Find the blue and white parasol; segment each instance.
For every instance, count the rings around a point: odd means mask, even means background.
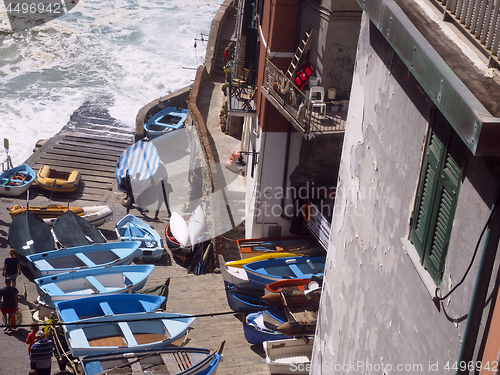
[[[157,149],[152,142],[148,142],[144,140],[140,140],[123,152],[118,161],[115,173],[115,177],[120,187],[121,180],[128,174],[130,178],[139,181],[143,181],[152,177],[158,168],[160,161]]]

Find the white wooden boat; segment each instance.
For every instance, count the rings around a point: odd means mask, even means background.
[[[115,315],[143,312],[152,312],[157,310],[166,299],[167,297],[150,294],[126,293],[121,293],[117,294],[111,294],[99,295],[58,302],[54,305],[60,322],[69,323],[97,317]]]
[[[30,166],[26,164],[22,164],[22,165],[11,168],[5,171],[0,174],[0,195],[14,197],[18,196],[27,191],[35,180],[36,175],[34,171]]]
[[[140,313],[124,314],[86,319],[84,323],[79,324],[63,325],[65,336],[70,350],[73,356],[78,357],[94,354],[114,352],[127,352],[165,346],[185,335],[190,325],[196,318],[190,315],[164,312],[144,312]]]
[[[139,250],[136,255],[136,258],[143,258],[160,259],[164,252],[164,248],[162,240],[160,236],[156,230],[148,224],[131,214],[126,214],[116,225],[115,229],[117,236],[120,241],[139,241],[140,243]]]
[[[170,375],[203,375],[214,374],[220,361],[224,343],[224,341],[218,351],[213,351],[203,348],[180,347],[158,348],[148,350],[136,351],[132,353],[111,353],[99,355],[93,355],[82,358],[81,363],[84,375],[95,375],[107,373],[117,373],[130,375],[148,373]]]
[[[80,269],[90,269],[98,267],[125,264],[130,264],[137,255],[140,242],[136,241],[130,241],[128,242],[120,242],[96,244],[69,248],[65,249],[33,254],[27,256],[29,267],[34,276],[39,278],[45,276],[58,274],[73,271]]]
[[[266,356],[266,362],[269,368],[271,374],[301,374],[308,375],[311,368],[311,360],[313,345],[313,338],[305,337],[295,338],[263,342],[263,346]]]
[[[223,278],[228,284],[235,285],[244,285],[250,283],[246,272],[244,268],[233,267],[227,266],[223,257],[221,253],[218,256],[220,270]]]
[[[135,292],[144,286],[148,277],[154,269],[154,265],[120,265],[116,266],[100,267],[92,269],[87,269],[47,276],[35,279],[36,288],[41,300],[50,307],[53,307],[56,302],[100,294],[125,293]]]

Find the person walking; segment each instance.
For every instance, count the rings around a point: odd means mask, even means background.
[[[18,275],[21,275],[20,259],[16,255],[14,249],[10,249],[9,254],[11,255],[5,259],[2,274],[2,276],[8,277],[12,280],[12,285],[15,289],[16,285],[16,280]]]
[[[37,341],[32,345],[30,353],[30,360],[31,368],[37,370],[38,375],[51,375],[51,365],[54,348],[52,340],[47,339],[43,331],[38,331],[36,334]]]
[[[3,301],[1,310],[2,314],[2,318],[5,325],[3,331],[14,330],[18,329],[14,326],[13,328],[9,327],[11,324],[12,314],[16,313],[18,309],[18,290],[11,285],[11,279],[7,277],[5,280],[5,287],[0,290],[0,299]]]
[[[36,342],[36,334],[39,330],[39,325],[36,323],[34,322],[30,324],[30,326],[31,332],[29,333],[27,337],[26,342],[28,345],[28,352],[30,353],[32,345]]]

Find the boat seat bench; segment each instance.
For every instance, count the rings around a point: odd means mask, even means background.
[[[45,285],[44,284],[43,288],[46,292],[48,294],[52,296],[58,296],[66,294],[54,283],[50,283]]]
[[[88,276],[87,275],[86,280],[90,282],[93,287],[97,289],[99,293],[104,293],[108,292],[108,289],[101,284],[94,276]]]
[[[289,267],[296,276],[296,277],[300,279],[305,278],[306,278],[304,274],[298,267],[296,264],[288,264]]]
[[[122,331],[124,337],[128,347],[134,346],[138,346],[138,344],[127,322],[118,322],[118,325]]]
[[[108,302],[104,301],[105,302],[100,302],[99,305],[101,308],[105,316],[106,315],[110,316],[114,315],[114,313],[110,306]]]
[[[53,268],[53,266],[45,259],[41,259],[34,262],[34,263],[39,270],[52,270]]]
[[[85,254],[81,253],[75,253],[75,256],[80,260],[88,267],[95,267],[96,265],[93,261],[88,258]]]
[[[65,322],[66,321],[76,321],[80,320],[80,317],[79,317],[74,309],[64,309],[62,312],[62,314]]]

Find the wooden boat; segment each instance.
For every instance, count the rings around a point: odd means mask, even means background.
[[[118,294],[113,294],[99,295],[58,302],[55,305],[59,321],[66,323],[75,322],[97,317],[135,313],[142,312],[152,312],[157,310],[166,299],[164,296],[153,295],[149,294],[123,293]]]
[[[236,241],[238,245],[241,258],[243,259],[266,253],[291,252],[312,256],[320,256],[324,254],[324,250],[319,243],[315,240],[313,236],[289,236],[287,237],[257,238],[255,239],[240,239]]]
[[[232,285],[247,284],[249,283],[249,281],[246,270],[243,268],[231,267],[227,266],[222,255],[223,254],[218,254],[219,265],[223,279]]]
[[[203,348],[179,347],[157,348],[153,349],[136,351],[132,353],[113,353],[85,356],[81,361],[82,368],[85,375],[111,374],[115,372],[126,375],[144,374],[146,372],[142,369],[148,369],[152,374],[177,375],[205,375],[214,374],[221,359],[224,341],[218,351],[213,351]]]
[[[246,272],[250,283],[255,287],[262,287],[273,282],[284,279],[299,278],[310,278],[314,276],[323,275],[326,257],[313,257],[301,256],[303,257],[283,258],[272,259],[254,262],[244,265],[243,268]]]
[[[225,285],[226,295],[229,307],[234,311],[240,312],[251,311],[256,311],[268,307],[268,305],[262,302],[261,298],[264,292],[260,289],[256,289],[250,286],[250,284],[244,285],[231,285],[225,281]]]
[[[265,326],[270,329],[275,330],[280,326],[288,321],[287,317],[283,308],[270,308],[263,310],[263,321]]]
[[[183,127],[188,113],[187,109],[178,109],[174,107],[167,107],[162,110],[158,112],[149,119],[144,125],[144,129],[148,137],[151,139],[157,138],[157,137],[171,133],[174,131]]]
[[[163,242],[157,231],[152,227],[132,214],[128,214],[121,219],[116,225],[115,229],[117,236],[120,241],[140,241],[139,251],[136,255],[136,258],[155,259],[160,259],[164,252]]]
[[[261,344],[265,341],[272,341],[281,339],[290,338],[282,333],[268,328],[264,325],[263,320],[263,311],[248,314],[243,324],[244,328],[244,332],[245,338],[250,344]]]
[[[189,327],[196,318],[190,315],[165,312],[143,312],[99,317],[87,319],[83,322],[69,325],[63,325],[63,329],[70,351],[74,357],[79,357],[94,354],[114,352],[128,352],[165,346],[177,340],[186,334]]]
[[[77,188],[80,181],[81,176],[78,171],[66,172],[58,171],[54,169],[47,165],[44,165],[37,173],[35,181],[37,185],[47,190],[54,192],[74,192]]]
[[[297,336],[314,335],[316,328],[316,321],[306,322],[289,322],[291,321],[285,323],[278,327],[278,331],[288,336]]]
[[[40,277],[78,270],[85,269],[90,269],[98,267],[126,264],[130,264],[137,255],[140,242],[136,241],[131,241],[120,243],[105,243],[74,247],[65,249],[34,254],[27,256],[29,268],[35,277]]]
[[[265,286],[265,294],[262,298],[263,301],[272,306],[284,306],[286,301],[286,305],[294,305],[315,302],[319,302],[321,295],[321,287],[319,282],[309,279],[287,279],[271,283]]]
[[[125,293],[135,292],[144,286],[148,277],[154,269],[154,265],[118,265],[120,266],[103,267],[81,270],[53,275],[35,279],[35,285],[42,302],[46,303],[49,307],[53,307],[56,302],[100,294]]]
[[[28,211],[44,220],[47,225],[52,226],[60,215],[69,210],[86,220],[96,227],[102,225],[111,219],[113,212],[108,206],[69,207],[62,205],[50,205],[38,207],[29,206]],[[16,205],[8,207],[11,217],[14,218],[26,210],[26,206]]]
[[[266,363],[268,366],[271,374],[299,374],[308,375],[311,367],[311,360],[314,341],[314,337],[300,337],[281,340],[269,341],[263,342],[263,346],[266,357]]]
[[[67,211],[59,216],[55,221],[53,225],[53,232],[58,241],[62,246],[67,248],[72,247],[83,246],[98,243],[105,243],[106,239],[99,230],[86,220],[70,211]]]
[[[227,266],[234,267],[243,268],[243,265],[258,261],[272,259],[288,257],[302,256],[304,254],[300,254],[287,252],[274,253],[273,251],[273,253],[263,254],[264,255],[259,255],[238,260],[229,262],[226,263]]]
[[[0,195],[14,197],[18,196],[27,191],[35,180],[35,173],[31,167],[26,164],[22,164],[22,165],[11,168],[5,171],[0,174]]]
[[[27,261],[26,256],[32,254],[55,250],[55,245],[53,236],[50,229],[44,221],[38,217],[28,212],[19,215],[13,219],[9,227],[8,238],[11,245],[15,250],[17,254],[20,258],[22,263],[27,265]]]

